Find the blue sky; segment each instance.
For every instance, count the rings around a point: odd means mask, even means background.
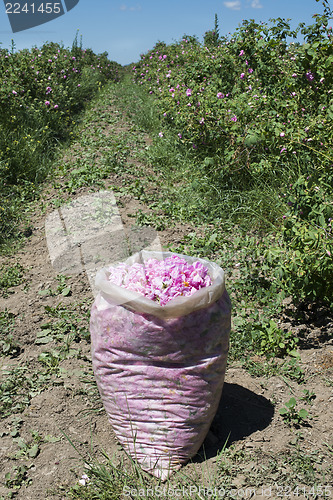
[[[0,1],[0,40],[2,48],[10,48],[12,38],[18,49],[40,46],[47,41],[61,42],[67,47],[71,46],[77,30],[82,37],[84,47],[91,48],[97,53],[108,51],[110,59],[125,64],[138,61],[141,54],[152,48],[158,40],[168,43],[178,40],[185,34],[198,36],[201,41],[205,31],[213,28],[215,12],[218,16],[221,35],[233,33],[243,19],[254,19],[258,21],[267,21],[271,18],[292,18],[292,26],[296,26],[300,22],[311,23],[313,14],[322,12],[322,5],[314,0],[170,0],[166,2],[154,0],[80,0],[77,6],[64,15],[39,27],[13,34],[6,14],[4,2]]]

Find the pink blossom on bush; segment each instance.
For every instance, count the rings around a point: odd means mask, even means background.
[[[310,82],[312,82],[314,79],[314,75],[310,72],[312,71],[308,71],[305,76],[306,76],[306,79]]]

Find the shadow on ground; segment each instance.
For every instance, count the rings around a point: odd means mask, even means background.
[[[215,456],[224,446],[229,447],[233,442],[244,439],[259,430],[262,430],[270,424],[274,413],[274,408],[269,400],[237,384],[225,383],[222,395],[216,415],[211,426],[210,431],[203,445],[196,456],[194,457],[193,462],[201,462]]]

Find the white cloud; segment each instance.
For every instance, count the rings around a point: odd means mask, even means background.
[[[124,4],[123,4],[118,8],[122,11],[138,11],[142,10],[142,9],[141,5],[133,6],[128,6]]]
[[[238,0],[233,0],[231,1],[225,1],[224,4],[226,8],[233,10],[240,10],[241,8],[241,2]],[[255,1],[257,0],[252,0]]]
[[[261,5],[260,0],[252,0],[251,5],[252,8],[256,9],[263,8],[263,5]]]

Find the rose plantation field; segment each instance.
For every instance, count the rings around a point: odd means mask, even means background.
[[[219,18],[201,43],[195,36],[185,35],[169,46],[160,41],[135,63],[123,68],[108,59],[107,53],[96,55],[75,39],[71,49],[52,43],[29,50],[0,50],[0,244],[0,419],[0,498],[57,499],[80,499],[168,498],[210,498],[332,498],[332,479],[333,257],[332,223],[333,213],[333,50],[332,13],[325,0],[309,25],[301,25],[294,31],[284,18],[258,24],[248,19],[229,37],[219,35]],[[45,234],[46,217],[75,200],[105,190],[114,193],[124,228],[154,228],[165,250],[214,261],[226,271],[226,286],[232,301],[232,327],[226,379],[220,404],[210,431],[198,454],[164,484],[144,473],[133,459],[123,452],[111,430],[96,387],[91,366],[89,323],[93,294],[85,272],[67,275],[52,267]]]

